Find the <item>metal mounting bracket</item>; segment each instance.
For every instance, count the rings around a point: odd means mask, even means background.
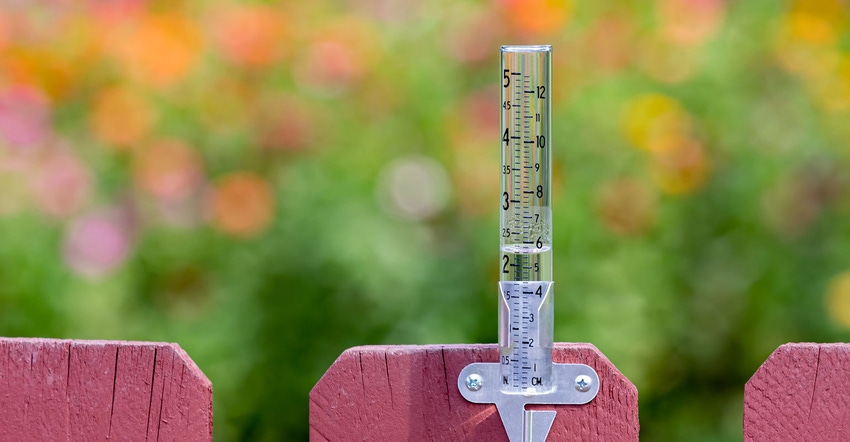
[[[461,372],[458,379],[458,387],[463,397],[471,403],[495,404],[509,438],[510,442],[545,442],[556,415],[556,411],[538,410],[526,410],[525,405],[532,404],[559,405],[563,404],[580,405],[588,403],[596,397],[600,388],[598,375],[593,368],[584,364],[553,364],[552,377],[554,387],[551,392],[526,395],[519,393],[504,393],[500,388],[500,363],[473,363],[466,366]]]

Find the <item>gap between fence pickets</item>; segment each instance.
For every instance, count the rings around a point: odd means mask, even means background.
[[[35,440],[84,440],[106,438],[117,440],[173,440],[212,441],[212,387],[210,381],[177,344],[115,341],[78,341],[24,338],[0,338],[0,393],[0,426],[0,441]]]

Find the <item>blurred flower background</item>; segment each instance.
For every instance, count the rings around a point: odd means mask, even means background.
[[[608,2],[550,0],[436,1],[367,0],[257,1],[61,0],[41,2],[7,0],[0,3],[0,335],[178,341],[214,382],[216,440],[306,440],[308,391],[343,349],[355,345],[495,342],[498,265],[499,95],[499,44],[544,43],[554,44],[554,263],[557,282],[556,340],[593,342],[640,388],[642,441],[740,441],[743,384],[775,347],[789,341],[850,340],[850,16],[846,0],[753,1],[691,0]]]

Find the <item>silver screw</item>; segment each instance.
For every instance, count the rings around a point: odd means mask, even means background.
[[[478,391],[483,385],[483,380],[480,375],[476,374],[470,374],[466,379],[466,385],[469,390],[474,391]]]
[[[585,392],[589,391],[592,385],[592,380],[589,376],[585,375],[578,375],[575,380],[575,389],[580,392]]]

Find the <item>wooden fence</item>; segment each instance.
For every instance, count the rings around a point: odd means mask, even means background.
[[[507,437],[494,405],[469,403],[460,395],[457,382],[460,371],[471,362],[498,362],[498,348],[494,345],[451,345],[447,346],[380,346],[356,347],[345,351],[324,375],[310,393],[310,441],[471,441],[504,442]],[[786,344],[777,349],[745,385],[743,426],[745,442],[850,442],[850,344]],[[586,405],[538,406],[534,408],[557,410],[557,416],[549,434],[549,441],[596,441],[614,442],[639,441],[638,396],[636,388],[594,346],[587,344],[556,344],[553,354],[554,362],[587,364],[595,369],[600,379],[600,390],[596,398]]]
[[[159,343],[53,340],[43,339],[16,339],[0,338],[0,441],[88,441],[105,440],[128,441],[212,441],[212,387],[210,382],[183,350],[175,344]]]
[[[0,338],[0,441],[80,441],[109,440],[212,441],[212,388],[211,383],[177,344]],[[498,361],[496,345],[453,345],[445,346],[371,346],[346,349],[310,392],[310,440],[315,441],[504,441],[508,440],[494,405],[469,403],[461,396],[457,386],[458,373],[470,363]],[[745,385],[743,426],[745,442],[850,442],[850,344],[787,344],[778,348]],[[594,347],[588,344],[557,344],[552,355],[555,362],[588,364],[599,374],[600,392],[588,405],[534,406],[558,411],[548,441],[638,441],[639,433],[637,389]]]

